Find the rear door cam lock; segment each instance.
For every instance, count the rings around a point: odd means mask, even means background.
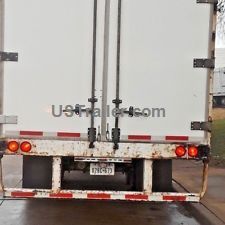
[[[132,105],[131,107],[130,105],[129,110],[122,111],[122,113],[128,114],[130,117],[137,116],[135,117],[142,116],[147,116],[148,114],[142,112],[141,113],[139,108],[134,108]]]
[[[74,109],[64,109],[63,112],[73,112],[77,115],[81,115],[81,113],[91,113],[92,109],[91,111],[91,108],[84,108],[82,107],[83,105],[76,104]]]

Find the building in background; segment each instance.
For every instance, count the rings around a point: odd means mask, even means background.
[[[213,92],[214,96],[214,107],[225,107],[225,48],[217,48],[216,51],[216,63],[214,75],[214,88]]]

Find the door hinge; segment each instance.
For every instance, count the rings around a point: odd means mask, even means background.
[[[214,57],[213,59],[202,59],[204,58],[199,59],[201,58],[197,59],[198,58],[194,59],[193,66],[195,68],[208,68],[212,69],[215,68],[215,61]]]
[[[0,115],[0,124],[17,124],[18,120],[18,117],[16,116],[10,116]]]
[[[191,130],[196,130],[196,131],[198,130],[210,132],[212,131],[212,122],[204,122],[195,121],[191,122]]]
[[[18,60],[18,53],[8,52],[4,52],[0,51],[0,61],[10,61],[17,62]]]

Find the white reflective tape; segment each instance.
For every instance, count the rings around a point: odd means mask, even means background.
[[[165,136],[152,136],[152,141],[154,142],[158,142],[156,141],[160,142],[164,142],[165,140]]]
[[[78,193],[74,193],[73,196],[75,199],[87,199],[87,193],[82,193],[76,192]]]
[[[88,138],[88,134],[86,133],[80,133],[80,138],[82,138],[83,139]]]
[[[116,195],[111,195],[111,199],[114,200],[126,200],[125,197],[125,195],[123,194],[114,194]]]
[[[43,132],[43,136],[46,137],[57,137],[57,132]]]
[[[20,136],[20,131],[5,131],[5,136],[8,137],[13,136],[17,137]]]

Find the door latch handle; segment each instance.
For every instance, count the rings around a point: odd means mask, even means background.
[[[90,110],[92,109],[88,108],[85,109],[80,106],[82,105],[76,104],[74,109],[64,109],[63,112],[73,112],[77,115],[80,115],[80,113],[85,112],[85,113],[89,113],[92,111]]]
[[[131,117],[136,116],[147,116],[147,114],[139,111],[136,111],[134,107],[132,105],[131,107],[130,105],[129,110],[126,110],[122,112],[126,114],[127,114]]]

